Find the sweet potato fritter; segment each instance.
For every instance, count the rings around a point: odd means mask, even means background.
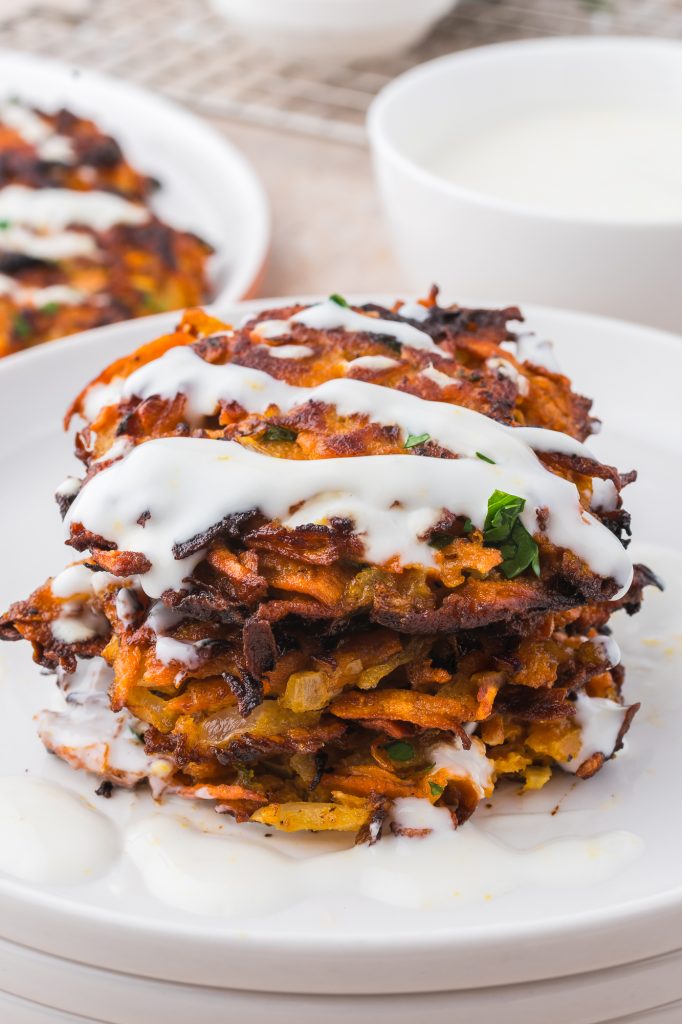
[[[74,513],[68,542],[85,557],[81,592],[55,593],[50,581],[0,618],[0,639],[29,639],[39,664],[67,675],[97,654],[112,668],[108,698],[114,715],[127,714],[144,742],[141,770],[123,779],[107,752],[96,772],[120,785],[146,778],[184,796],[214,800],[219,810],[282,829],[345,829],[374,842],[395,801],[415,796],[449,810],[455,825],[465,820],[500,778],[517,778],[529,789],[543,785],[557,766],[587,778],[618,750],[637,707],[622,706],[623,671],[608,634],[608,617],[620,608],[637,611],[645,585],[658,583],[645,567],[637,565],[629,590],[614,600],[616,580],[600,576],[572,552],[552,545],[545,530],[547,510],[538,509],[538,531],[528,539],[536,554],[510,573],[504,542],[447,510],[425,536],[434,551],[434,565],[372,564],[350,520],[287,527],[254,508],[225,518],[197,535],[174,539],[173,558],[199,557],[184,585],[151,600],[143,586],[150,559],[87,530]],[[263,311],[237,330],[197,310],[188,312],[175,331],[115,363],[81,393],[67,415],[85,418],[75,448],[85,467],[85,481],[66,483],[57,496],[64,517],[79,490],[136,446],[164,436],[232,441],[274,459],[312,460],[385,455],[445,460],[459,457],[425,435],[406,442],[399,429],[316,400],[249,413],[226,393],[211,410],[197,416],[184,390],[143,395],[124,390],[130,375],[183,345],[213,367],[231,363],[264,371],[271,377],[306,389],[336,378],[364,380],[435,402],[471,409],[505,425],[551,428],[583,440],[592,430],[589,401],[574,393],[566,377],[517,358],[508,321],[521,319],[518,309],[485,311],[440,307],[435,288],[412,317],[370,304],[355,312],[419,327],[439,348],[400,346],[392,336],[362,330],[315,328],[294,322],[278,333],[270,322],[286,321],[304,307]],[[575,484],[575,500],[627,545],[630,525],[619,492],[633,477],[590,458],[543,451],[538,454],[548,471]],[[618,721],[607,750],[584,749],[581,716],[603,705]],[[41,730],[47,746],[72,763],[79,755],[59,741],[59,722],[53,718]],[[153,531],[155,517],[143,510],[137,526]],[[598,481],[610,501],[593,500]]]
[[[212,294],[206,270],[212,247],[191,232],[177,230],[157,217],[149,204],[159,183],[129,165],[115,139],[103,133],[94,123],[63,109],[52,115],[11,101],[0,105],[0,209],[4,211],[0,217],[0,357],[22,351],[31,346],[86,329],[206,301]],[[55,211],[68,195],[102,194],[120,197],[145,212],[139,223],[116,222],[99,226],[78,220],[56,227],[52,213],[41,220],[24,205],[37,192],[53,196]],[[85,242],[72,246],[59,244],[65,229],[68,235],[88,236]]]

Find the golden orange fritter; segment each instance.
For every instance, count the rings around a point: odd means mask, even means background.
[[[63,109],[51,115],[13,101],[0,105],[0,357],[21,351],[33,345],[97,326],[207,301],[212,296],[207,270],[212,247],[191,232],[177,230],[157,217],[149,204],[159,183],[128,164],[117,142],[91,122]],[[121,202],[120,213],[85,210],[79,200],[82,196],[112,198]]]
[[[488,311],[440,307],[435,288],[413,316],[371,305],[355,308],[362,329],[315,327],[293,320],[305,307],[263,311],[235,330],[198,310],[188,312],[175,331],[111,365],[77,398],[69,413],[87,420],[76,436],[76,450],[85,467],[84,481],[65,483],[57,497],[69,525],[69,542],[86,560],[71,572],[77,589],[50,581],[0,618],[0,638],[29,640],[41,665],[58,672],[67,692],[84,663],[100,655],[111,669],[107,706],[139,735],[140,771],[122,773],[108,745],[96,766],[86,761],[53,716],[42,728],[43,741],[59,755],[121,785],[149,778],[155,788],[216,801],[216,809],[282,829],[345,829],[373,842],[401,799],[417,797],[449,810],[455,825],[464,821],[501,778],[518,778],[527,789],[543,786],[557,766],[587,779],[617,751],[638,706],[622,706],[623,671],[609,635],[608,619],[619,608],[637,612],[644,586],[657,581],[644,566],[636,566],[629,589],[614,600],[619,585],[549,539],[541,507],[533,535],[520,525],[518,498],[504,493],[480,527],[448,508],[424,536],[433,551],[433,564],[371,563],[352,522],[340,519],[288,527],[254,507],[229,516],[198,535],[174,540],[172,558],[192,560],[191,577],[154,599],[144,589],[149,557],[88,529],[78,518],[78,494],[137,447],[163,437],[230,441],[272,459],[313,460],[372,456],[399,455],[406,459],[457,459],[459,454],[425,435],[408,437],[395,426],[305,396],[285,410],[274,404],[250,413],[228,392],[200,416],[190,402],[190,383],[137,395],[124,382],[144,366],[161,373],[164,355],[183,345],[213,368],[230,364],[261,371],[285,384],[307,389],[337,378],[366,381],[435,403],[469,408],[505,425],[550,428],[582,440],[591,432],[590,402],[572,392],[568,378],[516,357],[509,321],[521,318],[518,309]],[[573,483],[576,503],[627,544],[629,518],[621,504],[620,489],[633,478],[584,454],[538,451],[546,470]],[[371,330],[373,320],[417,326],[437,346],[418,348]],[[614,722],[603,749],[587,749],[582,740],[586,716],[603,712]],[[142,530],[156,530],[155,513],[142,511],[136,523]],[[595,500],[597,483],[611,495],[609,502]]]

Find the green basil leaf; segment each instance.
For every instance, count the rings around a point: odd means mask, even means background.
[[[404,449],[410,449],[426,442],[430,440],[430,434],[424,433],[419,435],[409,434],[404,444]]]
[[[274,424],[267,427],[262,434],[262,440],[269,442],[292,442],[296,440],[297,436],[297,432],[279,425]]]
[[[15,314],[13,321],[12,328],[15,335],[22,340],[28,338],[32,333],[32,328],[31,324],[27,318],[21,314]]]
[[[415,751],[413,746],[409,742],[399,740],[390,743],[384,748],[392,760],[399,762],[406,762],[412,760],[415,756]]]
[[[402,351],[402,343],[396,338],[390,334],[370,332],[373,340],[378,341],[385,345],[396,354],[400,355]]]
[[[486,544],[499,547],[503,559],[500,568],[505,577],[511,579],[516,577],[529,568],[538,576],[540,575],[539,547],[519,518],[525,506],[525,499],[497,490],[489,497],[488,510],[484,526],[484,539]]]
[[[329,300],[341,307],[348,308],[349,304],[342,296],[336,293],[334,293],[329,296]]]
[[[511,532],[514,525],[525,506],[525,499],[496,489],[488,500],[488,508],[484,526],[484,538],[487,543],[496,544],[504,542],[511,536]]]

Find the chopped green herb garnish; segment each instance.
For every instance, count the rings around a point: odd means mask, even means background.
[[[402,343],[392,335],[383,333],[372,333],[373,340],[379,341],[384,344],[396,354],[400,355],[402,351]]]
[[[24,339],[30,336],[32,332],[32,327],[28,319],[21,314],[16,314],[13,320],[13,331],[16,336],[21,339]]]
[[[430,440],[430,434],[426,433],[418,435],[409,434],[404,444],[404,449],[410,449],[426,442]]]
[[[441,534],[430,537],[428,542],[430,546],[438,550],[441,550],[449,545],[452,540],[452,536]]]
[[[463,526],[463,530],[466,534],[470,533],[474,530],[474,526],[471,520],[467,517],[464,522]]]
[[[266,428],[262,435],[262,440],[270,442],[292,442],[296,440],[297,436],[297,432],[279,425],[273,424]]]
[[[60,304],[57,302],[50,302],[41,307],[41,312],[49,315],[56,314],[60,308]]]
[[[480,452],[476,452],[476,457],[481,460],[487,463],[495,465],[495,461]]]
[[[530,567],[536,575],[540,576],[539,553],[538,546],[519,518],[525,506],[525,499],[496,489],[488,500],[488,509],[484,526],[484,539],[487,544],[499,547],[504,560],[500,567],[506,578],[514,578]]]
[[[415,752],[414,748],[411,744],[401,740],[397,740],[387,745],[384,749],[392,760],[399,762],[406,762],[411,760],[415,757]]]
[[[437,799],[441,796],[444,791],[444,787],[434,782],[429,782],[429,786],[431,793],[431,795]]]
[[[493,544],[504,542],[509,539],[514,525],[525,506],[525,499],[496,489],[488,500],[488,507],[484,527],[484,534],[486,542]]]
[[[10,226],[10,221],[5,219],[1,219],[0,222],[0,230],[7,230]]]
[[[165,304],[160,301],[152,292],[141,292],[141,299],[143,307],[150,312],[164,312],[166,309]]]
[[[329,300],[333,302],[341,307],[348,308],[349,304],[340,294],[334,293],[329,296]]]

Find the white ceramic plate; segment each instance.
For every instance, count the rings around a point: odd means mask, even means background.
[[[129,83],[69,65],[13,51],[0,51],[0,97],[14,96],[43,107],[49,112],[65,105],[75,113],[94,119],[101,129],[113,135],[134,167],[159,179],[161,187],[151,201],[156,212],[175,227],[195,231],[213,245],[216,251],[209,264],[216,302],[228,302],[254,295],[268,254],[270,230],[269,210],[264,190],[250,165],[236,148],[209,125],[173,103]]]
[[[372,899],[319,891],[314,900],[286,900],[275,913],[235,917],[201,916],[160,904],[144,887],[134,866],[123,857],[105,877],[73,887],[39,887],[0,876],[0,934],[11,941],[87,964],[179,982],[275,992],[430,992],[559,977],[654,957],[682,947],[682,882],[678,853],[682,845],[682,819],[677,810],[678,747],[682,716],[682,613],[682,544],[678,524],[682,490],[679,477],[680,422],[677,392],[682,363],[682,341],[659,332],[577,314],[537,309],[527,311],[530,325],[556,342],[559,359],[579,390],[593,395],[606,426],[592,445],[603,459],[626,469],[637,465],[641,478],[626,494],[634,517],[638,554],[669,581],[665,596],[649,590],[642,615],[619,623],[618,633],[629,672],[627,695],[645,704],[628,739],[627,751],[588,783],[559,778],[548,790],[520,797],[512,786],[477,814],[479,826],[519,848],[567,835],[591,836],[618,829],[635,832],[645,841],[642,857],[597,885],[541,886],[529,882],[493,899],[479,899],[454,908],[405,909]],[[0,553],[0,607],[5,607],[69,561],[52,495],[56,485],[75,465],[58,422],[75,391],[107,361],[156,336],[176,319],[169,313],[134,323],[120,324],[39,349],[0,365]],[[122,825],[151,811],[150,797],[119,792],[108,803],[93,797],[94,782],[46,755],[35,735],[30,712],[46,705],[53,683],[41,677],[24,643],[0,647],[0,776],[28,773],[57,782],[86,797]],[[304,856],[328,842],[323,838],[297,836],[267,839],[292,854]],[[238,323],[248,307],[222,307],[221,315]]]

